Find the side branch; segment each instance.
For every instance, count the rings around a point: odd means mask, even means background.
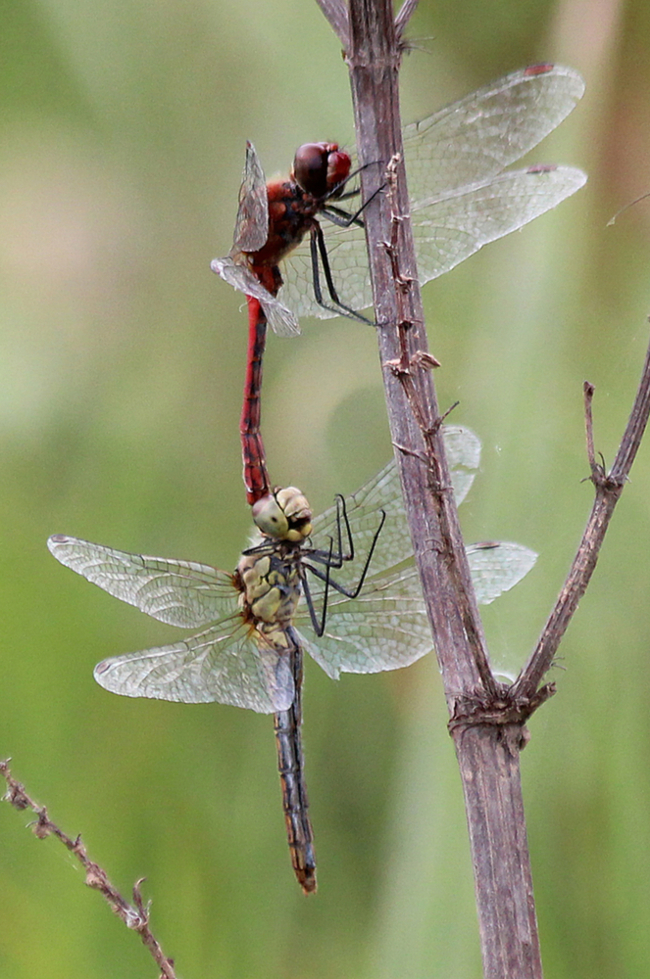
[[[402,6],[395,19],[395,26],[397,38],[401,43],[404,32],[418,4],[419,0],[404,0],[403,6]]]
[[[347,50],[350,41],[349,32],[349,19],[347,7],[343,0],[316,0],[327,20],[339,39],[344,49]],[[395,19],[395,27],[397,38],[401,40],[403,34],[420,0],[405,0]]]
[[[347,49],[349,42],[349,20],[347,7],[343,0],[316,0],[322,11],[322,12],[339,39],[344,49]]]
[[[613,465],[609,473],[595,459],[591,407],[594,389],[587,381],[584,386],[587,450],[591,473],[590,478],[595,487],[595,500],[579,547],[564,585],[532,654],[510,691],[513,700],[530,697],[535,693],[543,677],[552,664],[560,642],[592,576],[609,523],[628,477],[648,421],[650,410],[650,348],[649,344],[640,382],[630,416]]]
[[[160,979],[176,979],[173,961],[165,956],[149,925],[149,909],[143,902],[140,889],[143,879],[137,881],[133,889],[133,905],[128,902],[111,883],[105,871],[88,857],[87,852],[79,835],[74,840],[64,832],[49,818],[46,807],[41,806],[28,795],[23,785],[12,777],[8,760],[0,761],[0,773],[6,781],[8,788],[3,800],[10,802],[18,810],[30,809],[37,815],[37,820],[33,827],[33,832],[40,840],[52,835],[59,839],[68,850],[78,859],[85,871],[85,884],[101,892],[115,914],[120,917],[127,927],[139,933],[144,944],[161,970]]]

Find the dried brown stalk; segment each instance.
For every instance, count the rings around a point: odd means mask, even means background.
[[[593,386],[587,381],[584,385],[587,455],[591,473],[590,478],[595,488],[595,499],[581,542],[566,580],[534,650],[511,689],[512,697],[526,698],[535,690],[552,664],[562,638],[594,571],[601,546],[615,507],[626,483],[648,421],[650,410],[650,350],[649,346],[633,407],[611,470],[607,473],[604,464],[596,461],[594,447],[592,410]]]
[[[492,672],[467,564],[440,431],[441,420],[430,370],[437,362],[428,351],[409,216],[407,187],[402,158],[398,78],[404,31],[417,0],[407,0],[395,19],[390,0],[349,0],[349,19],[343,19],[338,0],[317,0],[343,43],[350,32],[345,54],[350,69],[359,154],[363,199],[370,202],[364,211],[380,353],[392,439],[397,452],[406,509],[441,671],[464,791],[474,869],[476,895],[485,976],[494,979],[541,979],[542,971],[520,778],[519,755],[528,738],[524,722],[554,691],[554,684],[540,685],[592,573],[605,532],[637,450],[650,410],[650,351],[634,408],[611,473],[595,461],[591,416],[592,386],[585,386],[588,456],[596,499],[578,555],[538,644],[514,686],[499,684]]]
[[[150,928],[149,917],[149,906],[144,904],[141,893],[142,878],[136,882],[133,888],[133,904],[129,903],[111,883],[105,870],[89,858],[80,836],[73,839],[64,832],[50,819],[46,807],[40,805],[27,794],[23,785],[11,775],[8,760],[0,761],[0,773],[6,781],[8,789],[3,799],[19,810],[31,809],[38,819],[32,826],[34,834],[41,840],[54,835],[78,859],[85,871],[85,884],[100,892],[116,915],[131,929],[137,932],[161,971],[159,979],[176,979],[173,960],[167,958]]]

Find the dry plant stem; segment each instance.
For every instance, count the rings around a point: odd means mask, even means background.
[[[633,407],[611,470],[607,473],[603,464],[596,461],[594,449],[592,410],[593,386],[586,381],[584,387],[587,454],[591,473],[590,478],[595,488],[595,500],[580,545],[560,594],[532,654],[511,690],[513,698],[526,698],[536,691],[543,677],[551,665],[563,636],[594,571],[601,545],[614,510],[626,482],[646,427],[650,410],[650,350],[649,346]]]
[[[401,448],[396,459],[400,468],[413,540],[426,596],[436,599],[428,603],[450,709],[454,710],[457,700],[473,693],[484,697],[496,694],[496,684],[487,668],[487,654],[458,523],[440,429],[441,420],[432,383],[408,211],[408,198],[401,151],[401,131],[397,90],[400,53],[389,3],[356,0],[350,7],[352,43],[348,56],[351,72],[360,163],[366,166],[362,173],[364,201],[377,194],[364,211],[370,254],[381,362],[383,366],[392,441]],[[385,193],[389,161],[396,179],[391,193]]]
[[[22,784],[13,778],[10,771],[8,760],[0,761],[0,773],[6,781],[8,788],[4,798],[19,810],[31,809],[37,815],[37,820],[33,827],[33,831],[40,840],[53,835],[79,860],[86,873],[85,881],[87,885],[101,892],[112,909],[123,921],[127,927],[139,933],[142,940],[160,969],[160,979],[176,979],[173,962],[164,955],[160,946],[149,926],[149,909],[144,905],[140,889],[143,879],[136,882],[133,889],[133,904],[129,903],[112,885],[105,871],[97,864],[90,860],[79,836],[73,839],[66,834],[49,818],[46,807],[38,805],[26,792]]]
[[[408,196],[402,158],[398,94],[398,71],[406,14],[395,28],[390,0],[350,0],[350,45],[346,56],[350,67],[360,163],[367,165],[361,175],[364,201],[389,182],[388,192],[379,193],[364,211],[380,351],[393,444],[396,448],[408,518],[443,680],[464,791],[474,869],[484,974],[491,979],[541,979],[542,974],[520,783],[519,750],[524,740],[523,723],[531,705],[507,703],[505,691],[492,676],[462,541],[440,430],[441,419],[433,389],[408,210]]]

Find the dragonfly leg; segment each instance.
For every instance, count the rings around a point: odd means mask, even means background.
[[[354,224],[360,227],[364,227],[364,223],[359,218],[359,216],[377,195],[387,185],[384,183],[379,186],[361,206],[352,214],[331,204],[321,210],[332,222],[341,227],[349,227]],[[353,191],[342,195],[337,200],[344,200],[356,195],[359,191]]]
[[[305,562],[301,562],[300,568],[299,572],[304,596],[309,612],[312,626],[316,635],[320,637],[324,634],[326,619],[330,584],[332,583],[330,572],[332,565],[324,558],[324,563],[326,568],[326,572],[321,572]],[[322,598],[322,610],[320,620],[317,617],[307,575],[306,576],[305,569],[309,569],[320,580],[324,581],[325,587]],[[330,537],[330,558],[332,553],[333,539]]]
[[[359,594],[364,584],[370,565],[373,553],[386,519],[386,512],[381,510],[381,519],[376,531],[361,575],[355,590],[345,590],[342,592],[351,598],[356,598]],[[337,588],[337,582],[332,582],[333,587]]]
[[[329,587],[351,599],[358,597],[368,573],[373,553],[386,519],[386,512],[382,510],[380,522],[374,535],[372,543],[365,561],[363,569],[357,585],[353,588],[348,588],[342,585],[329,575],[329,567],[326,573],[303,560],[303,566],[309,569],[316,578],[326,582]],[[317,560],[326,565],[326,560],[322,553],[310,555],[313,560]],[[343,560],[351,560],[352,558],[346,556]],[[332,565],[336,568],[343,565]]]
[[[324,571],[303,559],[300,568],[301,582],[313,629],[317,636],[323,636],[326,622],[328,598],[330,588],[350,599],[357,598],[366,580],[375,548],[386,519],[386,512],[382,510],[380,522],[376,530],[359,579],[354,588],[349,588],[336,581],[331,575],[331,570],[342,567],[343,563],[354,559],[354,546],[344,498],[340,495],[337,499],[339,510],[337,522],[339,554],[335,556],[333,552],[333,538],[330,538],[330,546],[329,553],[322,550],[310,552],[311,559],[324,565]],[[322,610],[320,619],[317,617],[306,571],[309,570],[317,579],[326,583],[322,599]],[[341,514],[345,524],[350,548],[348,553],[342,554]]]
[[[337,546],[335,551],[332,546],[326,551],[321,549],[314,549],[309,552],[312,559],[324,564],[330,568],[341,568],[344,563],[354,559],[354,545],[344,499],[342,495],[336,494],[337,514],[336,522],[337,532]],[[347,540],[346,552],[343,549],[341,526],[341,512],[345,523]]]
[[[315,220],[311,230],[310,250],[311,254],[314,296],[318,305],[328,310],[358,321],[374,326],[373,322],[342,302],[339,298],[333,279],[323,233],[318,223]],[[332,305],[324,301],[320,282],[319,265],[322,261],[323,271]]]
[[[322,209],[321,213],[325,215],[330,221],[340,227],[345,228],[349,227],[353,224],[361,228],[365,227],[364,222],[357,217],[350,214],[343,209],[329,203],[327,207]],[[358,190],[342,197],[344,199],[358,193]]]

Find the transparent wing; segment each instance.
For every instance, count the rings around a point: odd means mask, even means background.
[[[294,686],[286,659],[262,634],[243,622],[238,604],[239,593],[231,575],[206,565],[131,554],[74,538],[55,536],[48,540],[48,548],[59,561],[111,594],[167,624],[188,628],[217,621],[209,630],[180,642],[105,660],[96,667],[94,677],[106,689],[125,696],[154,698],[192,703],[216,701],[268,713],[289,708],[294,699]]]
[[[445,449],[457,506],[461,505],[471,487],[480,464],[481,448],[481,441],[474,432],[464,426],[444,425],[443,430],[443,437]]]
[[[358,577],[375,535],[381,518],[381,511],[385,512],[386,518],[373,553],[370,571],[372,575],[378,575],[394,567],[414,553],[403,503],[399,476],[395,463],[392,461],[355,493],[346,498],[346,510],[358,559],[345,565],[334,576],[343,584],[349,585]],[[472,431],[462,426],[444,426],[443,434],[457,505],[463,501],[472,483],[480,461],[480,440]],[[330,537],[337,541],[337,507],[333,506],[314,519],[312,538],[314,545],[327,551]]]
[[[125,696],[158,699],[188,703],[218,702],[265,713],[288,710],[294,699],[294,686],[287,659],[234,616],[229,623],[221,623],[198,635],[176,643],[107,659],[98,664],[94,671],[95,680],[108,691]]]
[[[526,170],[511,172],[479,184],[466,186],[411,205],[419,281],[422,285],[450,270],[484,246],[518,229],[557,205],[584,185],[587,177],[581,170],[570,167],[533,167]],[[344,303],[354,309],[361,310],[372,305],[372,298],[364,232],[359,228],[344,229],[330,225],[323,218],[321,225],[326,241],[328,257],[339,296]],[[294,311],[296,316],[312,315],[321,318],[330,318],[337,314],[318,305],[313,296],[313,277],[308,246],[304,241],[288,258],[283,272],[284,284],[279,291],[277,301]]]
[[[265,175],[258,156],[252,143],[247,141],[245,165],[239,193],[239,203],[236,221],[233,248],[237,251],[256,251],[264,245],[268,237],[268,200]]]
[[[466,184],[487,180],[531,150],[566,118],[583,95],[585,86],[579,74],[567,67],[543,65],[517,70],[485,86],[417,123],[406,126],[404,130],[404,153],[410,197],[414,202]]]
[[[569,114],[584,93],[584,81],[574,70],[561,66],[541,65],[515,71],[422,120],[404,128],[404,156],[415,231],[419,282],[423,284],[449,270],[483,246],[517,229],[553,207],[582,187],[586,178],[580,171],[566,167],[556,167],[555,175],[536,180],[530,169],[509,176],[511,180],[495,180],[503,169],[532,149]],[[343,302],[355,309],[366,309],[372,302],[363,228],[340,229],[323,219],[322,224],[337,290]],[[309,245],[305,242],[286,260],[285,283],[277,298],[297,314],[329,318],[335,314],[314,303]],[[416,226],[421,220],[427,226],[421,236]]]
[[[375,578],[367,582],[359,598],[350,599],[337,595],[329,600],[325,635],[312,640],[305,637],[304,630],[309,628],[310,619],[305,603],[301,604],[295,617],[295,626],[300,629],[303,646],[330,677],[337,679],[340,672],[371,673],[401,668],[409,665],[433,649],[433,644],[418,573],[412,565],[397,572]],[[537,555],[521,545],[508,543],[471,544],[467,549],[471,573],[479,604],[488,604],[520,581],[534,565]]]
[[[534,566],[538,555],[530,549],[517,543],[501,542],[483,542],[466,546],[466,551],[478,604],[489,604],[516,585]]]
[[[260,301],[268,321],[275,333],[281,336],[291,336],[298,335],[300,331],[298,320],[294,312],[277,299],[273,297],[257,279],[244,262],[244,257],[238,258],[229,255],[222,258],[212,260],[211,269],[220,276],[230,285],[243,294],[252,296]]]
[[[112,595],[165,623],[184,628],[200,627],[219,619],[228,618],[238,609],[238,592],[231,575],[206,565],[127,553],[75,538],[57,535],[48,538],[48,547],[54,557],[62,563]]]
[[[488,181],[535,147],[570,114],[584,94],[585,86],[583,79],[575,70],[561,65],[541,64],[518,69],[486,85],[417,122],[406,125],[402,131],[404,155],[411,205],[420,208],[421,202],[465,185]],[[351,171],[358,167],[357,155],[351,151]]]
[[[301,603],[294,619],[294,625],[299,630],[303,647],[330,677],[337,679],[340,672],[371,673],[401,668],[409,665],[434,648],[418,576],[413,567],[399,573],[384,576],[366,583],[359,597],[353,600],[336,595],[329,599],[325,634],[321,637],[307,638],[304,631],[310,628],[309,617],[305,603]]]
[[[326,631],[322,637],[308,638],[311,633],[308,605],[302,598],[294,619],[305,649],[331,677],[337,678],[340,672],[368,673],[405,667],[432,649],[432,641],[418,574],[412,562],[413,552],[396,466],[393,461],[357,492],[345,499],[352,535],[359,559],[334,572],[336,579],[347,585],[357,578],[378,527],[382,509],[387,516],[373,552],[368,578],[357,599],[350,599],[331,589],[328,596]],[[520,544],[488,542],[470,545],[467,549],[468,561],[479,604],[488,604],[521,580],[534,565],[537,554]],[[480,442],[473,432],[461,426],[446,426],[443,432],[457,503],[462,502],[471,485],[480,461]],[[316,545],[327,550],[324,543],[330,537],[337,539],[337,508],[332,507],[313,521],[313,540]],[[312,590],[317,603],[323,600],[322,588],[317,584]]]
[[[487,183],[461,189],[440,199],[422,203],[417,210],[414,228],[419,280],[423,284],[451,269],[485,245],[521,228],[530,221],[553,208],[584,185],[587,176],[578,169],[570,167],[534,167],[527,170],[507,173]]]
[[[513,72],[424,119],[404,128],[404,155],[415,230],[419,280],[421,285],[449,270],[488,243],[525,225],[578,190],[587,178],[577,169],[566,167],[529,169],[498,177],[504,169],[534,147],[568,115],[584,92],[584,84],[577,72],[563,66],[537,65]],[[214,260],[211,268],[237,289],[261,300],[272,328],[283,336],[298,333],[297,319],[307,314],[326,319],[338,314],[315,303],[309,243],[304,241],[283,264],[284,283],[276,299],[258,285],[257,293],[239,270],[230,268],[227,259]],[[364,231],[357,227],[342,229],[323,219],[322,224],[334,279],[341,300],[352,309],[363,310],[372,304]],[[266,240],[268,212],[262,186],[263,172],[254,149],[249,143],[235,236],[236,246]]]
[[[250,271],[243,253],[256,251],[264,245],[268,237],[268,199],[265,176],[258,156],[252,143],[247,142],[245,167],[239,193],[239,204],[235,227],[233,248],[228,256],[211,261],[211,269],[238,291],[258,299],[263,307],[268,321],[274,331],[280,336],[292,336],[300,333],[299,323],[293,312],[272,296]]]

